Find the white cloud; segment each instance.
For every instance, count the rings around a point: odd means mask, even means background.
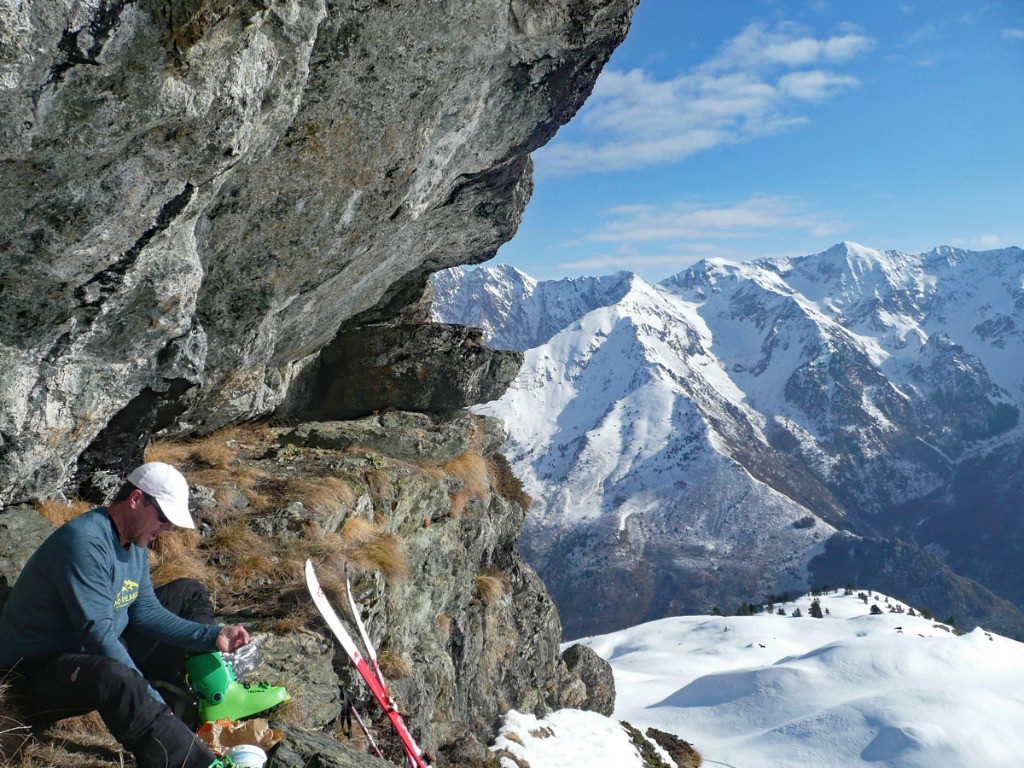
[[[605,70],[577,121],[583,140],[556,140],[535,155],[539,174],[561,174],[628,169],[673,162],[714,147],[773,133],[806,121],[798,105],[825,100],[859,84],[855,77],[826,69],[822,65],[838,65],[873,47],[873,41],[848,26],[832,38],[816,39],[789,23],[771,30],[754,23],[724,45],[714,58],[672,79],[660,80],[641,68],[629,71]]]
[[[778,87],[781,91],[800,100],[811,101],[819,101],[833,96],[846,87],[851,87],[859,84],[858,80],[851,76],[838,75],[822,70],[814,70],[787,74],[779,79]]]
[[[997,235],[991,234],[982,234],[964,238],[954,238],[951,242],[952,245],[970,250],[991,250],[1004,247],[1004,242],[1002,238]]]
[[[653,254],[644,254],[632,247],[621,247],[610,253],[598,253],[583,259],[558,264],[559,269],[587,274],[611,270],[625,270],[641,274],[651,269],[674,272],[679,271],[707,257],[708,253],[701,249],[697,248],[677,253]],[[714,254],[727,258],[735,255],[730,252],[729,257],[720,251]]]
[[[794,67],[814,65],[820,63],[837,63],[849,60],[858,54],[870,50],[874,45],[873,41],[860,33],[851,31],[825,39],[817,39],[808,35],[799,26],[786,23],[779,25],[772,31],[756,23],[750,25],[737,36],[725,44],[715,59],[703,65],[710,70],[759,70],[776,66]]]
[[[1018,28],[1007,28],[1002,30],[1002,36],[1007,39],[1018,40],[1024,40],[1024,29]]]
[[[780,231],[799,231],[818,238],[834,235],[846,225],[836,217],[825,213],[809,211],[798,201],[791,198],[760,196],[734,204],[701,207],[688,204],[679,204],[672,206],[631,206],[613,209],[608,212],[608,221],[589,238],[598,242],[641,243],[655,241],[675,242],[750,238]]]

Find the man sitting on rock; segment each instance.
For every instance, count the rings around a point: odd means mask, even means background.
[[[166,669],[185,660],[182,651],[234,651],[251,640],[244,627],[214,625],[207,593],[197,582],[175,583],[160,598],[188,619],[171,612],[158,600],[150,578],[147,546],[163,533],[177,527],[195,528],[188,508],[188,482],[173,466],[153,461],[135,469],[107,508],[98,507],[58,528],[33,554],[16,582],[0,616],[0,667],[14,670],[15,689],[21,694],[31,723],[37,727],[96,709],[117,741],[134,754],[140,768],[211,768],[223,765],[170,710],[148,683],[140,669]]]

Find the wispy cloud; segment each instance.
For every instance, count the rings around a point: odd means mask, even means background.
[[[1003,239],[997,235],[991,234],[982,234],[969,237],[952,238],[951,244],[955,246],[971,250],[991,250],[1005,247],[1005,243]]]
[[[679,204],[671,206],[625,206],[609,210],[607,222],[589,238],[594,241],[625,243],[697,241],[756,237],[778,231],[803,232],[816,238],[830,236],[842,230],[847,225],[834,215],[809,210],[796,199],[776,196],[759,196],[733,204],[702,206]],[[689,246],[704,250],[708,246]]]
[[[1007,28],[1002,30],[1002,36],[1007,39],[1016,40],[1024,40],[1024,29],[1018,28]]]
[[[764,246],[783,247],[793,234],[800,240],[820,241],[844,230],[849,225],[830,214],[810,210],[799,199],[773,196],[757,196],[744,201],[718,204],[624,205],[606,211],[604,223],[584,241],[575,243],[574,248],[591,246],[591,252],[579,259],[567,260],[557,266],[564,270],[585,273],[619,270],[627,270],[652,278],[681,270],[704,258],[715,257],[740,261],[768,255]],[[797,251],[787,250],[785,255],[797,255]]]
[[[726,43],[712,59],[672,79],[660,80],[642,68],[629,71],[606,70],[599,79],[593,94],[578,118],[583,140],[556,140],[536,154],[538,172],[551,175],[628,169],[673,162],[718,145],[739,142],[805,122],[798,106],[828,99],[860,83],[855,77],[831,70],[874,47],[873,41],[848,25],[833,37],[817,38],[793,24],[785,23],[770,29],[761,24],[752,24]]]
[[[597,253],[582,259],[558,264],[559,269],[587,274],[612,270],[619,271],[624,270],[642,274],[653,270],[661,273],[678,271],[712,255],[705,251],[695,249],[669,253],[653,254],[641,253],[637,248],[622,246],[609,253]],[[719,250],[712,254],[726,258],[736,257],[731,251],[727,254]]]

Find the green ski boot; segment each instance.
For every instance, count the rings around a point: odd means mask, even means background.
[[[200,717],[204,721],[213,721],[224,718],[236,721],[272,708],[288,700],[290,696],[284,687],[271,686],[266,680],[256,685],[244,685],[238,682],[230,666],[217,651],[191,656],[187,663],[187,681],[198,696]]]

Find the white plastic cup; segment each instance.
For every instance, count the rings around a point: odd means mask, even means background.
[[[227,756],[240,768],[263,768],[267,759],[267,753],[261,748],[254,745],[238,745],[231,748],[227,751]]]

